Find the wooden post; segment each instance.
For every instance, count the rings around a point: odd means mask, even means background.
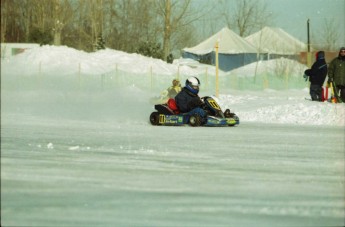
[[[79,61],[78,68],[78,78],[79,88],[81,88],[81,64]]]
[[[153,74],[152,70],[153,72],[152,68],[152,64],[150,67],[150,81],[151,83],[150,88],[152,92],[153,86]]]
[[[42,62],[40,60],[39,65],[39,76],[41,76],[42,70]]]
[[[115,85],[116,87],[119,83],[118,74],[118,64],[116,64],[115,71]]]
[[[101,88],[103,92],[105,88],[105,74],[101,74]]]
[[[218,44],[218,40],[217,40],[215,48],[216,50],[216,82],[215,80],[216,86],[216,96],[218,99],[219,95],[219,69],[218,71],[219,67],[218,52],[218,48],[219,48]]]
[[[42,85],[42,63],[40,60],[39,64],[39,68],[38,79],[38,86],[41,87]]]
[[[206,91],[208,91],[208,70],[207,66],[205,70],[206,79],[205,83],[206,85],[205,88],[206,86]]]

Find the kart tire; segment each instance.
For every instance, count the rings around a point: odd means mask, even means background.
[[[150,123],[153,125],[159,125],[159,113],[157,112],[152,112],[150,116]]]
[[[191,116],[190,116],[189,120],[189,124],[193,127],[196,127],[201,125],[202,121],[201,117],[199,116],[201,115],[195,114]]]

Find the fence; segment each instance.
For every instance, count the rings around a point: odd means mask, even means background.
[[[151,68],[145,73],[135,73],[119,70],[117,65],[115,69],[107,73],[91,75],[82,72],[79,65],[75,73],[66,75],[60,75],[59,73],[45,72],[40,62],[36,74],[29,76],[17,75],[1,75],[2,83],[7,85],[1,89],[14,89],[19,86],[22,89],[49,89],[72,90],[81,90],[104,91],[115,89],[121,87],[133,86],[145,90],[156,92],[161,91],[171,85],[171,81],[175,78],[179,78],[183,86],[185,80],[190,75],[183,75],[178,68],[175,75],[167,75],[156,73]],[[254,76],[250,76],[223,74],[219,76],[219,85],[220,93],[227,92],[232,89],[237,90],[252,90],[273,89],[277,90],[288,89],[297,89],[306,87],[308,83],[303,80],[302,75],[293,75],[286,71],[285,74],[271,73],[261,74]],[[209,73],[206,67],[205,70],[196,75],[201,81],[201,90],[211,94],[215,94],[215,75]]]

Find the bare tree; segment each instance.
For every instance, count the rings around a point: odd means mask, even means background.
[[[20,20],[22,16],[20,10],[20,6],[23,2],[16,0],[1,0],[1,42],[19,42],[21,38],[23,35],[24,30],[22,26],[22,24]]]
[[[170,51],[170,39],[172,30],[171,17],[171,0],[165,0],[165,4],[164,15],[164,28],[163,47],[163,58],[165,61]],[[188,2],[187,2],[188,4],[190,3]]]
[[[116,45],[116,36],[117,32],[116,25],[116,21],[119,19],[118,14],[116,8],[116,1],[118,0],[108,0],[105,5],[104,14],[104,22],[103,33],[104,37],[107,41],[107,45],[109,45],[115,47]]]
[[[20,1],[16,0],[11,0],[13,1],[6,1],[8,2],[13,6],[15,10],[11,13],[11,17],[15,17],[15,19],[17,26],[11,26],[10,25],[11,29],[20,30],[24,35],[25,36],[18,39],[22,39],[24,38],[24,41],[28,42],[31,29],[31,13],[32,9],[30,4],[30,0],[24,0]],[[7,2],[2,0],[1,1],[1,10],[5,9],[4,13],[5,15],[11,12],[11,10],[10,10],[6,7],[6,3],[5,3],[3,7],[3,2],[5,2]],[[10,20],[5,22],[5,23],[9,24],[8,22],[12,20],[11,18]],[[3,19],[1,19],[1,23],[3,23]],[[3,15],[3,12],[0,14]]]
[[[164,21],[163,38],[163,58],[165,61],[171,50],[171,46],[174,42],[172,41],[175,40],[175,44],[182,40],[186,41],[187,36],[183,36],[183,32],[187,32],[188,36],[189,34],[187,27],[192,27],[192,23],[204,16],[206,11],[208,11],[208,8],[196,7],[196,5],[192,6],[192,1],[190,0],[181,1],[175,0],[160,0],[158,3],[158,14],[161,15]],[[189,36],[191,38],[193,36]]]
[[[9,17],[10,10],[9,9],[11,4],[9,0],[1,0],[1,43],[4,43],[6,39],[7,25],[7,21]]]
[[[71,6],[69,1],[67,0],[54,0],[52,1],[53,7],[52,5],[53,10],[52,15],[52,22],[50,23],[52,27],[52,31],[54,39],[54,45],[61,45],[61,37],[62,31],[65,26],[72,18],[74,13]]]
[[[49,29],[49,24],[48,24],[51,17],[52,9],[52,5],[50,0],[30,0],[31,8],[31,14],[32,16],[31,21],[31,25],[36,28],[40,29],[42,31],[46,31],[44,30]]]
[[[194,39],[192,23],[201,18],[204,14],[200,13],[210,10],[205,6],[206,10],[200,10],[201,7],[199,3],[192,0],[181,1],[177,0],[149,0],[145,1],[139,0],[1,0],[1,41],[14,42],[38,42],[42,44],[51,43],[58,45],[62,44],[88,51],[92,51],[97,38],[102,35],[108,47],[129,52],[134,52],[141,44],[146,42],[155,46],[163,45],[165,57],[174,49],[184,47]]]
[[[102,36],[103,30],[103,23],[104,21],[103,16],[104,4],[103,0],[91,0],[89,1],[90,11],[90,15],[91,31],[92,41],[94,45],[94,50],[96,46],[95,45],[98,37],[101,36]]]
[[[334,20],[329,19],[325,19],[324,23],[320,32],[321,36],[319,35],[318,34],[318,39],[320,39],[320,43],[316,44],[315,47],[321,49],[331,51],[336,51],[338,47],[338,43],[340,35],[339,28],[339,22]]]
[[[233,2],[225,0],[221,3],[222,9],[221,7],[223,19],[229,28],[234,30],[238,32],[238,34],[242,37],[246,36],[250,34],[255,30],[261,29],[264,25],[268,24],[268,23],[272,16],[268,10],[267,11],[267,6],[264,2],[256,0],[239,0],[235,1],[236,5],[232,6]]]

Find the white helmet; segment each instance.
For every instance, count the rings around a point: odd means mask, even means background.
[[[185,85],[188,90],[190,91],[194,94],[198,94],[199,90],[200,82],[198,78],[196,77],[189,77],[186,81]]]

